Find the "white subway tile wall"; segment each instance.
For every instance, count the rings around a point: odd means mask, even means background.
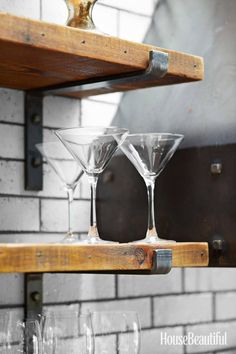
[[[210,322],[213,318],[212,299],[212,294],[204,293],[206,294],[196,294],[186,295],[186,294],[175,296],[169,295],[171,296],[157,297],[154,298],[154,322],[157,327],[172,325],[176,325],[188,323]]]
[[[115,288],[115,275],[106,275],[82,274],[78,275],[74,274],[68,274],[66,277],[59,274],[51,275],[53,274],[47,274],[44,278],[44,299],[45,303],[87,301],[91,300],[92,301],[97,300],[112,299],[116,299]]]
[[[216,300],[215,298],[216,304],[216,312],[215,316],[216,320],[220,320],[235,319],[236,317],[236,308],[235,304],[236,298],[236,294],[235,292],[231,292],[227,293],[228,292],[224,293],[220,293],[216,294]],[[227,306],[224,305],[227,304]]]
[[[143,329],[141,354],[224,353],[232,354],[236,352],[236,280],[236,269],[190,269],[184,270],[176,269],[167,276],[102,275],[80,274],[49,274],[44,276],[44,300],[47,310],[59,311],[69,307],[74,310],[135,310],[139,312]],[[24,92],[5,89],[0,90],[0,242],[56,242],[62,239],[67,228],[66,194],[57,177],[48,165],[44,164],[44,191],[36,193],[24,190]],[[121,93],[97,96],[82,101],[56,97],[44,98],[44,140],[52,139],[52,129],[62,127],[70,127],[80,125],[106,125],[111,123],[120,101]],[[152,14],[157,1],[153,0],[100,0],[95,8],[94,19],[100,31],[129,40],[142,41],[152,19]],[[68,16],[64,0],[21,0],[0,0],[0,10],[13,14],[61,24],[65,23]],[[24,297],[23,276],[18,274],[0,275],[0,318],[2,313],[11,312],[17,318],[22,318]],[[198,334],[206,334],[212,331],[228,332],[228,345],[223,347],[197,347],[170,346],[161,344],[161,334],[174,335],[182,335],[191,332]],[[86,232],[89,221],[89,188],[84,176],[81,185],[77,190],[72,216],[74,228],[79,235]]]
[[[40,14],[41,0],[21,0],[20,2],[17,0],[1,0],[0,5],[0,11],[2,12],[6,12],[17,16],[21,16],[35,19],[39,19],[40,18]]]
[[[24,159],[24,131],[23,126],[16,125],[10,124],[0,123],[0,158],[11,159],[15,159],[13,160],[20,159]]]
[[[7,89],[0,89],[0,108],[1,106],[0,115],[0,122],[4,122],[17,123],[23,124],[24,122],[24,102],[23,98],[24,94],[22,91],[11,90]]]
[[[68,225],[67,202],[66,200],[52,199],[41,199],[41,230],[47,232],[66,232]],[[90,205],[89,201],[80,200],[78,201],[76,200],[73,202],[71,216],[72,227],[75,232],[84,232],[88,230],[89,224],[89,219]]]
[[[81,104],[81,116],[82,125],[91,126],[93,125],[98,126],[107,126],[111,125],[112,119],[114,118],[117,108],[117,104],[110,103],[106,102],[84,99]]]
[[[118,297],[122,298],[123,297],[135,296],[137,297],[150,295],[154,295],[176,293],[182,293],[182,273],[180,269],[174,269],[170,274],[163,276],[156,275],[148,276],[133,275],[129,276],[125,275],[120,275],[118,278]]]
[[[24,276],[19,274],[12,274],[10,275],[6,274],[2,274],[0,277],[0,306],[6,304],[6,298],[7,300],[7,304],[9,305],[22,306],[24,302],[24,293],[23,289]],[[1,313],[2,309],[1,311],[0,309],[0,315]]]
[[[19,231],[17,232],[26,231],[40,231],[39,209],[40,211],[39,199],[35,198],[12,197],[6,196],[4,197],[0,197],[0,208],[1,212],[0,215],[0,223],[2,231]]]

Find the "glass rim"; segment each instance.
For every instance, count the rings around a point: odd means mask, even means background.
[[[56,135],[60,135],[60,132],[69,132],[73,130],[80,130],[81,132],[91,129],[91,133],[89,134],[79,134],[77,135],[79,136],[85,136],[87,135],[92,136],[96,136],[96,130],[98,130],[98,131],[103,129],[106,130],[114,130],[113,134],[112,131],[98,136],[111,136],[118,135],[122,133],[124,134],[129,132],[127,128],[122,128],[114,126],[83,126],[79,127],[63,128],[54,130],[54,132]],[[76,135],[78,134],[72,134],[70,135]],[[94,133],[93,131],[94,129]]]
[[[43,318],[53,317],[58,318],[77,318],[75,319],[83,318],[87,318],[91,317],[91,313],[82,313],[78,311],[74,311],[69,309],[64,314],[64,310],[58,311],[59,312],[54,311],[50,311],[42,312],[44,313],[40,316]]]
[[[39,146],[49,145],[54,144],[52,145],[56,144],[60,146],[61,144],[60,140],[56,140],[58,141],[43,141],[45,142],[35,144],[36,147]]]
[[[184,135],[183,134],[173,133],[168,133],[164,132],[166,133],[158,132],[153,133],[149,132],[151,133],[134,133],[128,134],[128,136],[126,137],[132,136],[130,137],[139,136],[159,136],[161,135],[165,137],[170,137],[170,139],[167,138],[167,140],[170,140],[176,138],[176,139],[180,138],[178,139],[183,139],[184,137]]]
[[[112,311],[106,310],[99,310],[101,311],[97,310],[99,311],[92,311],[91,313],[91,317],[94,314],[111,314],[109,315],[116,314],[134,314],[138,316],[139,315],[137,311],[133,310],[123,310],[125,311],[119,310],[113,310],[115,311],[111,310]]]

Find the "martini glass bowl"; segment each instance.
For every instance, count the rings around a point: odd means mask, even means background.
[[[37,144],[36,147],[40,152],[42,156],[43,156],[59,178],[65,189],[67,193],[68,201],[68,231],[65,237],[61,242],[69,243],[78,242],[77,236],[73,233],[71,225],[71,207],[74,197],[74,193],[80,179],[83,174],[82,170],[79,166],[74,160],[63,144],[59,141],[55,142],[49,142],[41,144]]]
[[[110,242],[100,239],[98,231],[96,217],[96,189],[99,175],[103,172],[113,156],[123,142],[128,133],[127,129],[123,129],[114,127],[83,127],[79,128],[72,128],[59,130],[54,133],[60,138],[79,165],[87,175],[91,190],[91,211],[90,226],[87,239],[84,242],[93,244]]]
[[[144,180],[147,188],[148,200],[148,228],[146,233],[146,237],[138,242],[152,243],[165,242],[176,242],[159,238],[156,228],[155,222],[154,205],[154,199],[155,181],[175,152],[183,138],[183,135],[178,134],[160,133],[147,133],[145,134],[131,134],[127,136],[121,147],[121,149],[135,167]]]

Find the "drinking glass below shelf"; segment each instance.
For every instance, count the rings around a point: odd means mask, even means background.
[[[94,339],[91,321],[91,314],[81,314],[78,312],[68,309],[64,310],[47,311],[44,315],[44,321],[42,333],[44,354],[63,354],[67,353],[72,354],[94,354]]]
[[[0,352],[6,354],[20,353],[31,354],[43,354],[42,340],[41,329],[40,325],[38,321],[33,319],[20,320],[16,319],[13,313],[9,312],[10,313],[0,316]]]

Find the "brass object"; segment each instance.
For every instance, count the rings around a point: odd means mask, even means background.
[[[69,16],[67,22],[67,26],[73,27],[85,30],[96,30],[96,28],[93,22],[92,18],[92,14],[93,8],[97,0],[65,0],[69,11]]]

